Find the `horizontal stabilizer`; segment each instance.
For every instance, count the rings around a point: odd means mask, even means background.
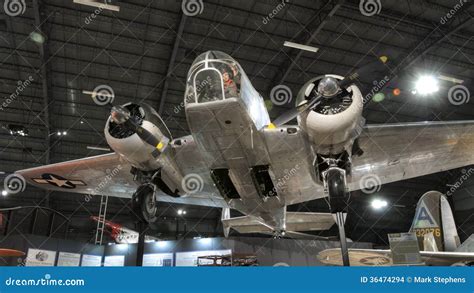
[[[474,234],[468,238],[468,239],[463,242],[461,246],[459,246],[456,250],[456,252],[474,252]]]
[[[313,213],[291,212],[286,212],[286,231],[321,231],[330,229],[335,223],[331,213]],[[273,229],[265,224],[257,218],[249,216],[243,216],[241,217],[237,217],[226,219],[222,219],[222,221],[224,228],[231,228],[240,233],[272,233]]]

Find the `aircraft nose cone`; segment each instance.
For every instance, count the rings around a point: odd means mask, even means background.
[[[339,90],[339,86],[337,80],[331,77],[325,77],[319,82],[317,90],[320,94],[327,98],[330,98],[336,95]]]

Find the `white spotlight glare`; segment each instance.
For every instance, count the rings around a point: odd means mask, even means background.
[[[62,134],[59,130],[57,133],[58,136],[61,136]]]
[[[418,94],[422,95],[426,95],[431,94],[438,91],[439,89],[438,81],[434,76],[424,75],[426,76],[421,76],[417,81],[415,85],[415,89]]]
[[[8,194],[9,193],[5,190],[2,190],[2,196],[7,196]]]
[[[183,210],[180,209],[177,211],[178,215],[182,215],[183,214]]]
[[[373,201],[372,199],[371,205],[373,209],[379,210],[388,206],[388,202],[386,200],[374,199]]]
[[[67,131],[63,131],[62,134],[63,135],[67,135]]]

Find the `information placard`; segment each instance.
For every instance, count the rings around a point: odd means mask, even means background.
[[[168,266],[173,266],[173,253],[157,253],[155,254],[144,254],[143,259],[143,266],[155,266],[159,267]]]
[[[393,263],[394,264],[400,264],[404,265],[411,264],[421,264],[421,259],[418,241],[417,237],[415,233],[395,233],[393,234],[388,234]]]
[[[65,252],[59,252],[57,266],[79,266],[80,264],[81,254]]]
[[[56,251],[45,250],[39,249],[33,249],[29,248],[27,254],[27,256],[25,266],[54,266],[56,257]]]
[[[116,255],[112,256],[105,256],[104,261],[104,266],[113,266],[117,267],[124,266],[125,262],[125,256],[123,255]]]
[[[82,261],[81,266],[99,267],[101,266],[102,256],[84,254],[82,257]]]

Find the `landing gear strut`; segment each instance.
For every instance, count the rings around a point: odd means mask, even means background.
[[[344,225],[347,212],[348,191],[346,186],[346,171],[336,166],[331,165],[324,175],[324,180],[325,190],[329,198],[330,208],[338,227],[341,249],[342,258],[344,266],[350,266],[348,249],[347,246],[347,242]]]
[[[135,214],[139,216],[140,220],[149,223],[154,223],[157,219],[156,213],[157,211],[157,202],[155,196],[156,187],[152,184],[142,184],[135,192],[132,197],[132,207]]]

